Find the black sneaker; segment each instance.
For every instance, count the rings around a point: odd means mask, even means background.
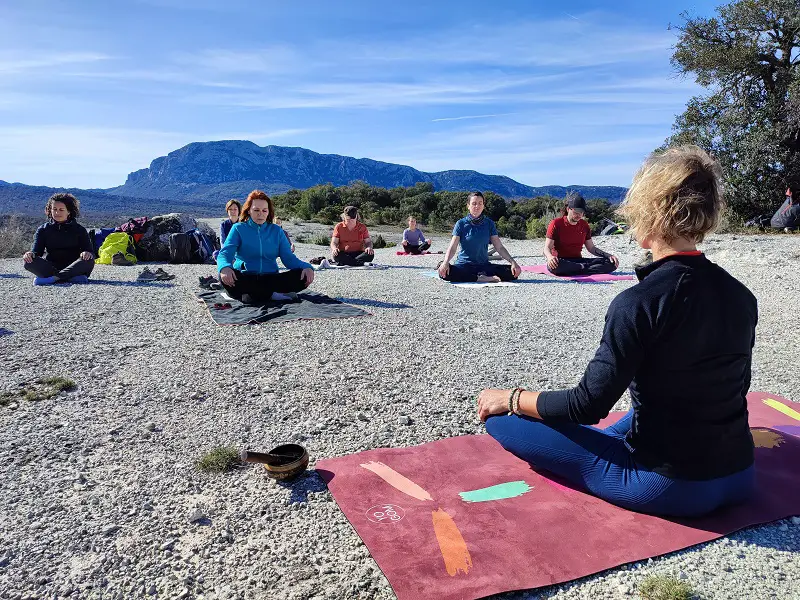
[[[157,279],[157,275],[151,271],[146,266],[136,279],[139,281],[153,281]]]
[[[199,287],[206,289],[214,289],[211,287],[213,283],[217,283],[217,279],[211,275],[207,277],[199,277]]]
[[[125,255],[121,252],[116,252],[112,257],[112,264],[116,266],[130,266],[136,263],[127,259]]]

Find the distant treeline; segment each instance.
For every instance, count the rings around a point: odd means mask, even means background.
[[[361,181],[346,186],[320,185],[303,190],[291,190],[273,197],[278,215],[330,224],[338,222],[344,207],[348,205],[358,206],[364,222],[375,225],[404,225],[409,215],[413,215],[422,224],[431,229],[443,231],[450,230],[456,221],[466,215],[467,192],[435,191],[431,183],[418,183],[411,187],[384,188],[372,186]],[[501,196],[492,192],[484,192],[486,203],[486,214],[496,222],[500,236],[518,239],[543,237],[550,220],[559,215],[565,201],[561,198],[546,196],[508,202]],[[605,226],[604,218],[614,219],[612,206],[606,199],[587,199],[588,212],[587,217],[595,233]]]

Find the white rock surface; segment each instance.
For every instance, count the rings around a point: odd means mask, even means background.
[[[77,381],[76,392],[38,403],[20,402],[18,408],[0,407],[0,592],[1,598],[187,598],[224,599],[393,598],[389,585],[320,480],[311,472],[291,486],[277,485],[256,465],[219,476],[195,471],[193,461],[218,444],[263,451],[288,440],[304,443],[314,460],[382,446],[405,446],[483,430],[475,415],[474,397],[484,386],[556,389],[576,384],[583,369],[558,366],[583,364],[593,356],[609,301],[633,282],[585,286],[525,273],[523,286],[466,290],[420,276],[421,270],[433,268],[441,256],[396,257],[394,248],[377,251],[379,261],[400,267],[381,271],[319,271],[313,289],[363,306],[375,316],[357,319],[308,321],[250,327],[217,327],[194,297],[198,276],[214,273],[210,265],[159,265],[178,276],[173,282],[133,285],[139,267],[97,266],[94,285],[36,288],[18,260],[0,260],[0,325],[15,333],[0,338],[0,392],[48,374],[61,374]],[[500,598],[610,599],[636,595],[636,585],[647,573],[681,574],[703,599],[797,597],[800,581],[800,528],[796,519],[787,519],[664,557],[626,566],[556,587],[504,595]],[[751,386],[800,401],[800,380],[797,376],[800,322],[800,236],[713,237],[703,245],[708,255],[748,285],[759,299],[760,315]],[[597,239],[598,246],[618,253],[626,270],[641,253],[623,237]],[[541,242],[508,242],[523,264],[539,263]],[[322,247],[297,243],[298,254],[306,259],[325,253]],[[436,247],[443,249],[447,240],[435,238]]]

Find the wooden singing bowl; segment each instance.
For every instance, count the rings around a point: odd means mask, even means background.
[[[296,477],[306,470],[309,462],[309,455],[305,448],[298,444],[284,444],[272,449],[267,453],[244,451],[241,458],[245,461],[263,463],[270,478],[281,480],[288,480]]]

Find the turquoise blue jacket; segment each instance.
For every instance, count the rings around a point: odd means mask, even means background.
[[[218,272],[229,266],[236,270],[257,273],[278,273],[279,269],[276,259],[279,257],[286,268],[291,269],[311,268],[310,264],[300,260],[291,252],[290,243],[281,227],[272,223],[256,224],[251,218],[244,222],[234,223],[218,255],[217,260]]]

